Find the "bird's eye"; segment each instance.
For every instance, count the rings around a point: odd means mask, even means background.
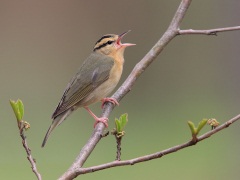
[[[108,43],[109,45],[113,43],[113,41],[107,41],[107,45]]]

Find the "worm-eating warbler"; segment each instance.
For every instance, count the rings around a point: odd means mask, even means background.
[[[47,132],[42,144],[43,148],[50,134],[54,128],[62,123],[72,112],[78,108],[83,107],[92,115],[95,120],[94,126],[99,122],[103,122],[107,128],[108,124],[107,125],[108,118],[98,118],[88,107],[89,105],[94,103],[100,101],[104,104],[104,102],[109,101],[115,104],[119,104],[116,100],[112,98],[106,98],[113,90],[116,86],[120,79],[122,73],[124,60],[123,54],[126,47],[135,45],[136,44],[125,43],[121,43],[121,40],[124,35],[130,31],[125,32],[120,35],[109,34],[105,35],[98,40],[95,45],[93,51],[87,59],[83,63],[76,75],[75,75],[67,86],[61,99],[57,107],[52,116],[53,121]]]

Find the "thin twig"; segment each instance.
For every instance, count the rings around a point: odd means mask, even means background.
[[[119,138],[116,136],[115,135],[117,146],[117,151],[116,156],[116,160],[119,161],[121,160],[121,143],[122,137],[119,137]]]
[[[240,26],[236,26],[232,27],[218,28],[214,29],[200,30],[187,29],[189,30],[179,30],[178,33],[180,35],[188,35],[192,34],[207,35],[217,35],[217,33],[222,32],[231,31],[240,30]]]
[[[116,140],[117,147],[116,158],[115,160],[120,161],[121,159],[121,145],[122,137],[124,136],[118,136],[117,130],[115,129],[111,132],[112,136],[113,134]]]
[[[28,146],[27,142],[26,137],[24,134],[24,123],[23,121],[19,121],[18,124],[20,137],[22,138],[22,144],[27,154],[27,158],[31,165],[32,170],[37,177],[38,180],[42,180],[41,175],[38,171],[37,168],[35,159],[33,158],[31,154],[31,150]]]
[[[223,124],[208,132],[202,135],[197,138],[197,141],[192,140],[182,144],[178,145],[175,146],[165,150],[148,155],[143,156],[128,160],[120,161],[115,161],[104,164],[98,165],[99,166],[94,166],[87,168],[82,168],[78,169],[76,173],[79,174],[84,174],[93,172],[101,170],[119,166],[132,165],[143,162],[148,161],[154,159],[160,158],[165,155],[170,154],[188,147],[196,144],[201,141],[202,141],[207,138],[228,127],[233,123],[240,119],[240,114],[227,121]]]

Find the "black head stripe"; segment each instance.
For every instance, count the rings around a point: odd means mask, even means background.
[[[111,35],[106,35],[102,37],[96,42],[96,44],[95,45],[104,39],[107,38],[114,37]]]
[[[104,47],[113,43],[115,41],[107,41],[106,43],[99,45],[101,46],[95,47],[93,51],[100,49]]]

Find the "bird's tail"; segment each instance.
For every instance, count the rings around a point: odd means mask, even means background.
[[[67,117],[72,111],[70,108],[69,110],[61,114],[54,119],[53,119],[52,123],[47,132],[43,141],[42,146],[43,147],[44,147],[50,135],[54,128],[61,124]]]

